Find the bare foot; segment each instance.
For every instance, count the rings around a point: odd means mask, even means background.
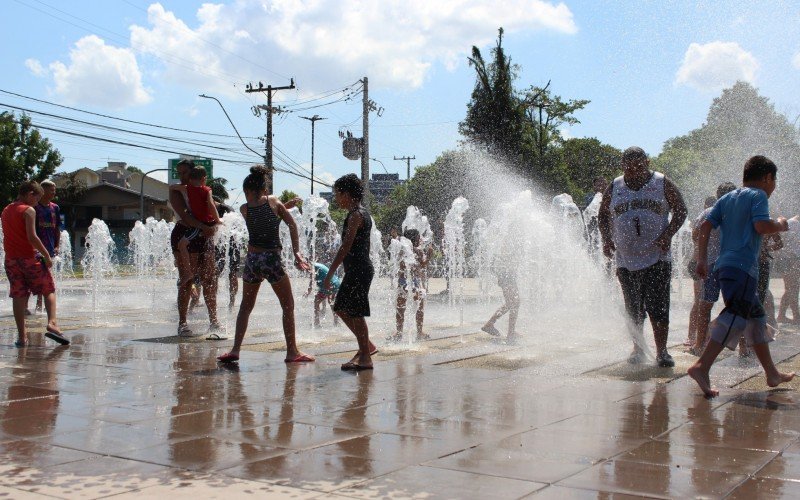
[[[710,380],[708,372],[704,371],[698,365],[694,365],[687,370],[687,374],[692,377],[707,397],[718,397],[719,391],[711,387]]]
[[[790,382],[795,376],[795,372],[787,373],[782,373],[778,372],[778,377],[767,377],[767,385],[770,387],[776,387],[782,383]]]
[[[48,332],[49,331],[60,335],[62,334],[62,332],[55,322],[49,322],[46,328]]]

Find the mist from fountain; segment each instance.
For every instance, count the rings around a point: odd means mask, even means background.
[[[443,243],[445,259],[445,267],[447,275],[449,288],[449,303],[452,308],[455,304],[455,296],[458,295],[458,303],[460,311],[458,324],[463,325],[464,321],[464,280],[466,268],[465,261],[464,214],[469,208],[469,203],[465,197],[458,197],[453,202],[445,218],[444,227],[444,238]]]
[[[471,232],[471,252],[470,266],[472,273],[478,282],[479,293],[482,301],[486,302],[489,298],[490,272],[490,262],[487,245],[488,231],[488,223],[482,218],[477,218],[473,224]]]
[[[115,245],[108,228],[103,220],[94,218],[91,223],[85,241],[85,252],[81,261],[84,277],[91,280],[91,288],[93,323],[96,316],[99,295],[107,278],[115,272],[115,264],[113,260]]]
[[[73,256],[70,235],[65,229],[60,232],[58,253],[53,260],[53,275],[56,286],[56,288],[60,290],[65,278],[70,277],[74,277],[73,260]]]

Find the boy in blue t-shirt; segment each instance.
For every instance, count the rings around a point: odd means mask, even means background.
[[[734,350],[743,334],[747,344],[752,347],[765,371],[768,386],[773,387],[790,380],[795,376],[794,372],[786,374],[779,372],[772,361],[768,345],[772,340],[767,330],[766,315],[757,295],[758,277],[758,257],[763,236],[789,230],[787,220],[782,217],[772,220],[769,214],[768,199],[776,187],[777,166],[765,156],[754,156],[745,163],[743,177],[743,187],[729,193],[719,199],[700,227],[698,246],[697,274],[704,280],[709,274],[707,258],[709,237],[712,229],[720,228],[720,253],[712,271],[719,282],[725,307],[711,327],[709,342],[697,363],[688,369],[688,373],[698,384],[707,397],[718,396],[718,391],[712,388],[709,375],[711,366],[724,347]]]
[[[309,285],[308,289],[305,295],[307,297],[311,292],[315,280],[317,287],[317,292],[314,299],[314,327],[320,327],[320,316],[325,308],[325,302],[331,302],[334,300],[339,288],[341,281],[339,277],[335,275],[331,276],[331,289],[324,289],[323,284],[329,272],[328,267],[320,263],[313,263],[314,271],[313,278]],[[338,318],[334,313],[334,325],[338,325]]]

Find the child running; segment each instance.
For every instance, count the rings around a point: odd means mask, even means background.
[[[493,336],[500,337],[501,333],[494,324],[507,313],[509,314],[506,344],[515,344],[519,336],[515,329],[520,307],[520,300],[517,276],[517,270],[519,258],[519,253],[515,251],[511,244],[506,243],[501,248],[495,260],[493,268],[498,284],[502,291],[504,299],[504,303],[488,320],[481,330]]]
[[[18,332],[18,338],[15,342],[16,347],[25,347],[28,343],[25,321],[26,305],[31,294],[42,295],[47,315],[46,337],[62,345],[67,345],[71,342],[63,336],[57,324],[55,287],[50,269],[52,265],[52,258],[42,242],[36,234],[36,212],[34,208],[42,196],[43,191],[39,184],[33,181],[27,181],[20,185],[16,201],[5,207],[0,215],[2,226],[5,257],[4,265],[8,279],[14,317]]]
[[[305,298],[312,293],[315,280],[317,287],[317,292],[314,299],[314,326],[319,328],[321,315],[325,308],[325,304],[334,300],[340,286],[341,282],[338,276],[333,276],[331,280],[331,288],[325,288],[323,284],[329,272],[328,267],[317,262],[313,264],[314,269]],[[337,317],[334,313],[333,317],[334,325],[338,325]]]
[[[190,172],[188,185],[175,184],[170,186],[170,190],[181,192],[186,195],[190,212],[197,220],[208,226],[213,226],[220,223],[219,214],[213,199],[211,188],[206,185],[206,170],[200,166],[195,166]],[[184,286],[194,279],[190,270],[190,263],[189,246],[191,241],[202,234],[200,228],[196,228],[182,237],[178,244],[180,259],[179,265],[182,269],[181,276],[185,276]]]
[[[299,249],[299,237],[296,223],[283,204],[274,196],[267,194],[267,178],[268,170],[262,166],[252,167],[243,184],[243,189],[247,202],[239,208],[245,220],[249,235],[248,248],[243,275],[243,294],[237,319],[233,349],[217,358],[221,363],[230,363],[238,361],[242,342],[248,326],[250,315],[254,307],[261,283],[266,279],[278,298],[282,311],[282,320],[287,349],[285,363],[314,362],[315,358],[302,352],[297,348],[295,334],[294,300],[290,280],[283,267],[279,229],[282,220],[289,227],[296,268],[308,272],[310,268]]]
[[[777,166],[765,156],[754,156],[745,163],[743,175],[743,187],[731,192],[719,199],[700,227],[697,272],[702,279],[708,278],[708,255],[709,237],[713,229],[719,227],[721,232],[721,249],[713,271],[720,284],[725,308],[719,315],[710,332],[710,339],[698,362],[688,369],[688,373],[697,383],[707,397],[718,396],[718,391],[712,388],[709,375],[711,366],[724,347],[735,349],[740,337],[744,335],[748,345],[752,347],[765,372],[768,386],[775,387],[792,379],[796,373],[780,373],[772,361],[768,344],[773,339],[768,335],[765,312],[757,296],[758,276],[758,258],[763,236],[789,230],[787,221],[783,216],[773,221],[769,214],[768,199],[776,188]]]
[[[368,211],[361,205],[364,191],[361,181],[355,174],[348,174],[338,179],[333,186],[336,202],[339,206],[348,211],[343,227],[342,244],[331,265],[322,287],[330,290],[332,278],[339,266],[343,265],[345,273],[334,304],[333,309],[354,334],[358,342],[359,350],[350,361],[342,365],[340,369],[356,371],[373,369],[371,355],[378,351],[370,341],[368,328],[365,318],[370,316],[369,291],[374,274],[374,270],[370,257],[370,235],[372,227],[372,220]]]

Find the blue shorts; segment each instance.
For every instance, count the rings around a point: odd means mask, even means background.
[[[702,301],[713,304],[719,300],[721,290],[720,288],[720,284],[717,273],[713,271],[703,282]]]
[[[724,267],[713,272],[718,280],[726,310],[745,319],[757,319],[765,317],[765,312],[758,296],[758,279],[751,276],[746,272],[734,267]]]

